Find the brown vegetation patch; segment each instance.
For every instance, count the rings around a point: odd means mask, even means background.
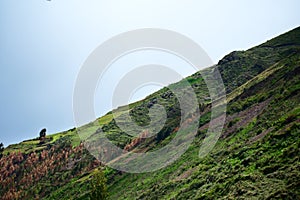
[[[175,181],[179,181],[185,179],[186,179],[192,175],[194,171],[196,171],[197,168],[193,168],[189,169],[181,174],[175,178]]]
[[[227,117],[226,121],[227,127],[223,133],[221,137],[224,138],[228,137],[231,134],[239,129],[239,128],[244,127],[256,117],[261,114],[268,105],[270,101],[270,99],[266,100],[253,106],[245,110],[235,114],[228,116]],[[235,120],[238,119],[238,121],[231,126],[228,126],[231,121]]]
[[[270,128],[266,130],[261,133],[260,134],[253,137],[248,141],[248,144],[250,144],[257,141],[265,136],[273,130],[273,128]]]

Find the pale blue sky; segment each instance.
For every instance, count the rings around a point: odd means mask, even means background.
[[[89,54],[101,43],[113,36],[126,31],[141,28],[161,28],[173,30],[188,36],[199,44],[215,62],[233,50],[241,50],[249,48],[300,25],[300,15],[298,10],[300,6],[299,0],[272,1],[268,0],[253,0],[249,1],[233,0],[222,1],[212,0],[207,1],[193,0],[106,0],[54,0],[50,1],[42,0],[0,0],[0,65],[1,69],[0,78],[0,141],[6,145],[38,136],[39,130],[45,126],[50,133],[66,130],[73,127],[72,98],[74,83],[81,66]],[[96,106],[97,115],[101,115],[109,110],[109,106],[104,103]],[[156,56],[150,55],[147,59]],[[182,70],[187,74],[191,72]],[[162,55],[156,58],[161,59]],[[168,63],[168,56],[165,61]],[[182,66],[178,60],[178,64]]]

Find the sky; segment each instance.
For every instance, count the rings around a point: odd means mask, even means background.
[[[245,50],[294,28],[300,25],[299,0],[275,0],[253,0],[249,1],[231,0],[224,1],[216,0],[203,1],[199,0],[103,0],[25,0],[21,1],[13,0],[0,0],[0,90],[0,140],[5,146],[38,136],[40,130],[46,126],[48,133],[54,133],[66,130],[75,126],[72,107],[74,85],[78,74],[83,63],[94,49],[105,41],[116,35],[128,31],[143,28],[157,28],[173,30],[189,37],[201,46],[215,63],[224,56],[234,50]],[[154,58],[157,62],[172,65],[186,76],[194,72],[186,64],[176,58],[162,53],[150,52],[143,55],[132,55],[119,61],[107,77],[108,84],[122,65],[125,71],[131,66],[149,62]],[[102,97],[101,103],[95,103],[95,112],[98,117],[110,111],[110,93],[112,89],[109,83],[106,90],[95,92],[95,102]],[[134,96],[132,100],[136,100],[157,89],[157,87],[146,87]]]

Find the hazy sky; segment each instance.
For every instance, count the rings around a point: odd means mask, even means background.
[[[140,28],[161,28],[173,30],[188,36],[199,44],[215,62],[233,50],[243,50],[259,44],[265,41],[300,25],[300,17],[299,10],[300,4],[298,0],[253,0],[249,1],[233,0],[209,0],[205,1],[195,0],[106,0],[54,0],[50,1],[42,0],[0,0],[0,65],[1,69],[0,78],[0,141],[6,145],[38,136],[40,129],[46,127],[51,134],[74,127],[72,107],[72,99],[74,83],[81,66],[90,53],[100,44],[111,37],[120,33]],[[160,62],[171,63],[181,65],[180,61],[165,57],[165,61],[161,61],[163,55],[150,54],[144,59],[130,59],[137,61],[143,62],[155,57]],[[108,111],[110,107],[103,102],[96,106],[96,114],[101,115]],[[107,91],[102,91],[101,96],[106,95]],[[129,64],[130,60],[120,62]],[[182,72],[188,74],[188,70]]]

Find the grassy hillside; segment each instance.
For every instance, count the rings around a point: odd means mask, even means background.
[[[203,78],[199,72],[187,78],[195,91],[198,99],[201,113],[198,132],[196,138],[186,153],[174,163],[158,171],[150,173],[133,174],[123,173],[103,166],[85,150],[75,129],[53,135],[47,136],[45,143],[41,144],[38,138],[7,147],[4,152],[5,156],[0,161],[0,196],[4,199],[88,199],[89,183],[95,168],[102,167],[108,179],[108,190],[110,199],[287,199],[300,199],[300,163],[299,159],[300,137],[300,27],[246,51],[232,52],[219,61],[217,65],[205,70],[208,73],[213,72],[214,68],[218,68],[225,84],[227,96],[227,118],[221,137],[212,152],[204,158],[198,158],[199,149],[207,131],[211,105],[208,92]],[[176,97],[167,87],[130,106],[130,114],[139,125],[147,125],[149,121],[149,108],[156,104],[164,105],[167,113],[167,121],[162,130],[155,136],[142,140],[136,140],[121,130],[116,124],[111,112],[96,121],[79,128],[85,138],[91,138],[98,139],[102,136],[98,129],[101,127],[107,137],[121,148],[129,148],[133,151],[149,151],[157,149],[167,144],[173,138],[180,121],[180,109]],[[123,108],[118,108],[116,112],[119,119],[125,121]],[[180,87],[182,82],[172,84],[172,87]]]

